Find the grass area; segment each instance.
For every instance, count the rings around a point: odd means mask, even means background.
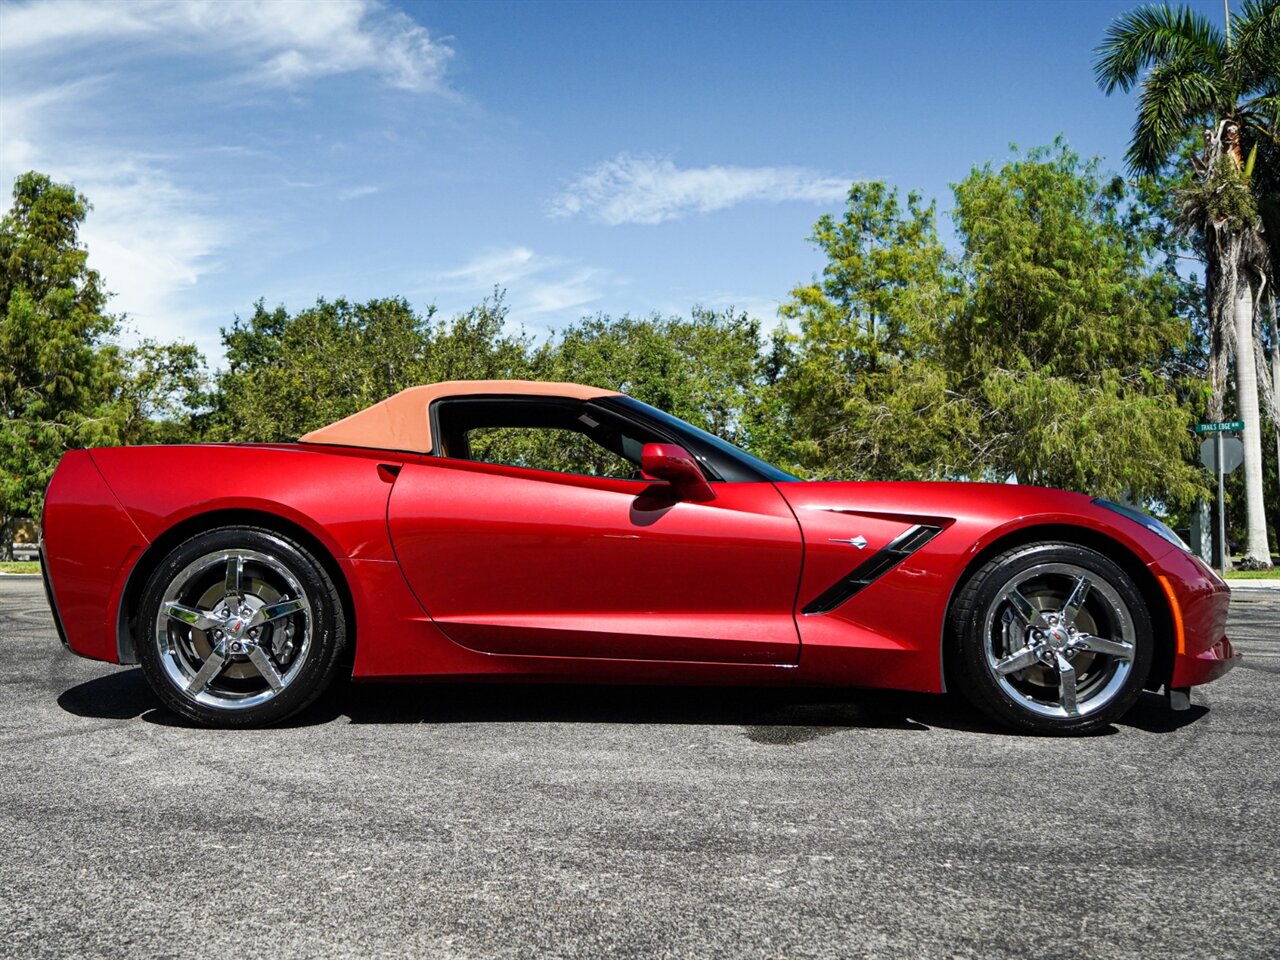
[[[1273,568],[1272,570],[1266,571],[1242,571],[1238,570],[1230,572],[1225,575],[1226,579],[1275,579],[1280,580],[1280,568]]]
[[[0,561],[0,573],[15,574],[38,574],[40,571],[40,566],[38,561],[12,561],[8,562]]]

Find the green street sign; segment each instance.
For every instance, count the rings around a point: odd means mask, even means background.
[[[1236,431],[1243,430],[1244,426],[1243,421],[1232,421],[1201,423],[1196,424],[1195,431],[1198,434],[1221,432]]]

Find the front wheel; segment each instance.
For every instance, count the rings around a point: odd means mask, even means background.
[[[1045,542],[1017,547],[992,558],[965,583],[953,605],[950,625],[956,676],[962,693],[989,716],[1013,728],[1041,734],[1074,734],[1095,731],[1115,721],[1131,708],[1144,687],[1152,663],[1152,626],[1146,605],[1132,579],[1108,557],[1075,544]]]
[[[181,715],[202,725],[249,727],[276,723],[310,705],[331,682],[347,635],[343,609],[331,578],[315,557],[301,544],[270,530],[230,526],[202,533],[173,549],[152,574],[143,593],[139,623],[139,662],[150,685],[165,704]]]

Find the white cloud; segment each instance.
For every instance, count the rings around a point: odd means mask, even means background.
[[[553,266],[555,262],[539,258],[527,247],[517,246],[501,250],[490,251],[472,259],[460,267],[438,273],[435,278],[448,289],[502,286]]]
[[[262,228],[252,212],[213,194],[200,176],[199,153],[246,150],[240,145],[188,144],[161,131],[100,122],[103,117],[127,117],[129,105],[122,87],[140,63],[167,57],[213,64],[213,74],[260,86],[289,87],[326,75],[363,72],[390,86],[444,94],[443,75],[452,50],[404,14],[377,0],[335,0],[316,4],[285,0],[89,2],[85,0],[0,2],[0,185],[7,186],[20,173],[35,168],[59,181],[70,182],[94,204],[80,235],[114,297],[109,309],[128,315],[129,324],[143,336],[195,338],[206,350],[215,340],[211,327],[226,314],[210,303],[203,285],[253,232]],[[338,196],[345,201],[368,195],[379,188],[357,184]],[[187,75],[207,75],[203,65]]]
[[[716,292],[700,297],[693,298],[693,302],[706,308],[720,310],[731,310],[736,313],[745,313],[752,318],[762,321],[767,331],[777,325],[781,300],[748,294],[736,294]],[[671,312],[679,312],[677,308]]]
[[[372,185],[361,185],[341,192],[337,195],[340,201],[349,201],[373,195],[380,192],[380,188]]]
[[[586,308],[603,298],[613,279],[608,271],[553,257],[539,255],[523,245],[483,252],[459,267],[439,272],[432,277],[432,293],[462,294],[477,299],[491,292],[495,286],[507,288],[513,321],[518,323],[527,320],[539,321],[538,326],[545,326],[548,319],[568,322],[579,318],[569,312]]]
[[[133,44],[172,54],[215,57],[237,64],[246,78],[270,85],[293,86],[308,78],[361,71],[375,73],[390,85],[412,91],[440,90],[452,49],[406,15],[376,0],[331,0],[311,3],[282,0],[141,0],[104,2],[89,0],[0,4],[0,55],[11,60],[63,57],[93,45],[107,49]]]
[[[47,136],[46,126],[49,117],[64,115],[72,110],[75,103],[91,93],[98,83],[96,79],[83,79],[76,82],[44,87],[24,94],[14,94],[5,89],[0,95],[0,172],[5,178],[5,185],[11,182],[15,174],[34,167],[41,154],[40,141]]]
[[[84,168],[70,167],[57,178],[70,180],[91,199],[94,208],[83,227],[82,238],[90,252],[90,264],[102,274],[108,288],[115,293],[110,310],[127,314],[143,336],[192,339],[204,317],[198,312],[193,315],[184,294],[217,267],[217,254],[231,239],[231,227],[209,212],[206,200],[174,183],[162,169],[133,161],[110,166],[100,163]]]
[[[7,185],[25,170],[37,169],[60,182],[71,182],[94,205],[82,228],[80,240],[90,251],[89,265],[100,272],[108,289],[116,294],[108,308],[115,313],[125,313],[141,335],[166,339],[195,336],[203,316],[180,306],[183,294],[216,266],[216,251],[230,240],[233,231],[211,209],[212,204],[190,190],[179,186],[161,158],[84,143],[69,144],[60,128],[73,120],[83,102],[99,92],[99,80],[88,79],[20,94],[0,96],[0,181]]]
[[[849,188],[849,179],[825,176],[803,167],[766,167],[712,166],[680,169],[668,158],[623,153],[578,176],[550,205],[551,216],[560,218],[583,214],[611,226],[628,223],[654,224],[692,214],[720,210],[748,201],[831,203],[842,201]]]
[[[587,307],[602,298],[604,292],[599,289],[599,281],[604,278],[605,272],[594,268],[580,268],[561,278],[540,281],[531,284],[526,297],[515,305],[521,307],[522,312],[532,316],[544,316]]]
[[[25,3],[7,3],[0,6],[0,23],[4,28],[0,35],[0,54],[10,56],[55,48],[60,45],[65,49],[89,44],[104,39],[115,39],[157,31],[160,24],[147,22],[148,5],[144,3],[133,4],[92,2],[88,0],[68,0],[58,3],[33,1]]]

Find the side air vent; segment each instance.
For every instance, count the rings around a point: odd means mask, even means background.
[[[809,615],[827,613],[837,608],[918,550],[943,531],[941,527],[921,524],[912,526],[826,590],[802,609],[802,614]]]

